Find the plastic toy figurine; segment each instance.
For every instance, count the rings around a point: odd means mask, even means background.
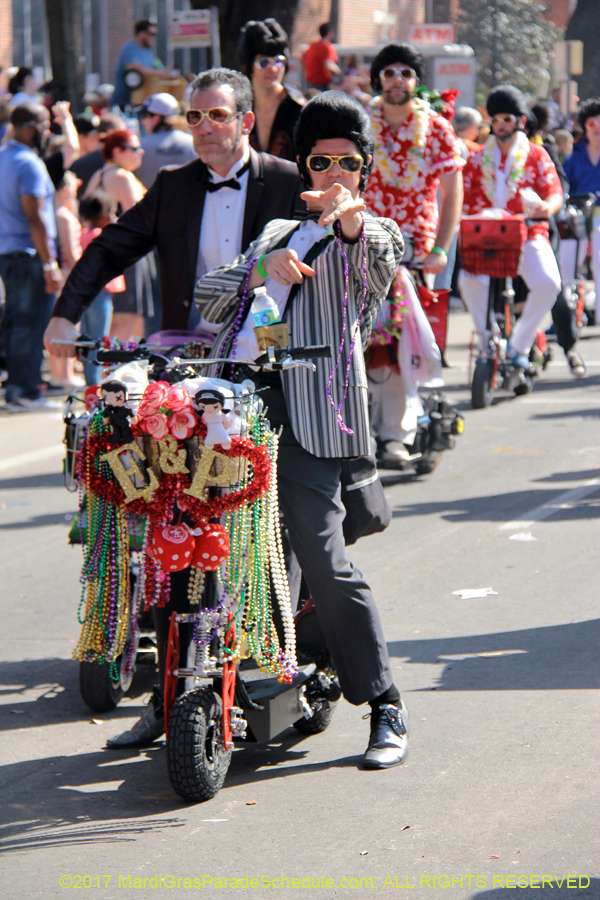
[[[208,449],[212,449],[215,445],[219,445],[226,449],[231,448],[231,439],[226,429],[232,426],[232,420],[224,414],[225,397],[220,391],[213,389],[204,389],[195,393],[194,404],[201,413],[201,417],[207,427],[207,433],[203,443]]]
[[[126,405],[127,397],[127,387],[123,382],[114,380],[105,383],[100,386],[99,393],[104,405],[103,416],[103,422],[111,426],[113,434],[107,439],[110,444],[129,443],[133,440],[129,420],[135,418],[133,411]]]

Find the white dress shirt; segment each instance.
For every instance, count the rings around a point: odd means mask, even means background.
[[[299,227],[292,235],[287,247],[296,251],[300,260],[303,260],[313,245],[322,240],[332,231],[320,226],[312,220],[306,220],[301,223]],[[254,324],[252,316],[249,312],[239,332],[235,350],[235,358],[247,362],[256,359],[259,353],[253,328]],[[275,300],[281,317],[284,312],[292,285],[281,285],[268,276],[264,284],[268,296]],[[309,278],[313,276],[303,276]]]
[[[243,224],[249,173],[248,168],[238,179],[241,186],[240,191],[227,186],[215,192],[206,192],[200,233],[199,250],[196,273],[196,279],[218,267],[229,263],[241,253]],[[247,146],[244,156],[234,164],[225,176],[220,176],[209,167],[209,172],[212,181],[216,183],[235,178],[236,172],[246,164],[251,154]]]

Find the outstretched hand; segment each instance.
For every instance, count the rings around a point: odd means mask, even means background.
[[[284,248],[282,249],[273,251],[265,256],[262,263],[264,271],[276,282],[281,285],[301,284],[305,275],[310,276],[315,276],[315,270],[300,260],[296,251],[291,248]]]
[[[306,191],[301,194],[301,198],[306,201],[309,209],[315,211],[321,211],[321,215],[318,221],[319,226],[326,227],[339,220],[345,237],[354,239],[359,235],[362,228],[362,218],[360,213],[366,209],[366,205],[360,197],[354,197],[349,190],[339,183],[335,183],[325,191]]]

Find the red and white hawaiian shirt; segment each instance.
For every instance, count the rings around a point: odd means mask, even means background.
[[[368,209],[372,214],[394,219],[402,231],[414,238],[415,258],[422,259],[430,252],[435,243],[439,214],[436,194],[441,174],[458,172],[464,164],[456,136],[447,120],[427,108],[428,121],[422,149],[414,146],[415,123],[415,112],[411,113],[405,122],[395,132],[384,118],[382,104],[366,108],[373,121],[375,135],[381,135],[382,143],[379,148],[393,166],[402,187],[395,186],[392,180],[377,165],[377,151],[372,173],[363,197]]]
[[[525,161],[522,175],[519,179],[516,193],[508,200],[506,207],[509,212],[516,214],[523,212],[520,190],[527,187],[532,189],[545,201],[549,195],[556,193],[562,195],[562,189],[556,169],[546,150],[541,146],[530,142],[528,155]],[[482,168],[483,152],[470,156],[463,171],[464,185],[464,212],[468,215],[473,215],[493,206],[493,198],[489,197],[484,189]],[[548,239],[549,228],[546,220],[539,220],[528,229],[528,240],[532,240],[535,235],[540,234]],[[502,157],[501,170],[505,161]]]

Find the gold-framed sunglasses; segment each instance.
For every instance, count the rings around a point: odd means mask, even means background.
[[[323,173],[328,171],[335,162],[342,171],[355,173],[361,170],[364,165],[364,159],[359,154],[335,156],[323,154],[316,154],[306,157],[306,164],[309,170],[316,173]]]
[[[491,126],[502,123],[503,124],[512,124],[516,122],[517,118],[514,114],[496,114],[491,119]]]
[[[382,81],[390,81],[399,76],[400,76],[405,80],[418,77],[416,71],[410,67],[400,67],[388,66],[380,71],[379,76]]]
[[[203,123],[205,117],[215,124],[220,125],[224,125],[240,117],[243,113],[232,113],[230,109],[219,107],[205,109],[189,109],[186,113],[186,121],[190,127],[196,127]]]

